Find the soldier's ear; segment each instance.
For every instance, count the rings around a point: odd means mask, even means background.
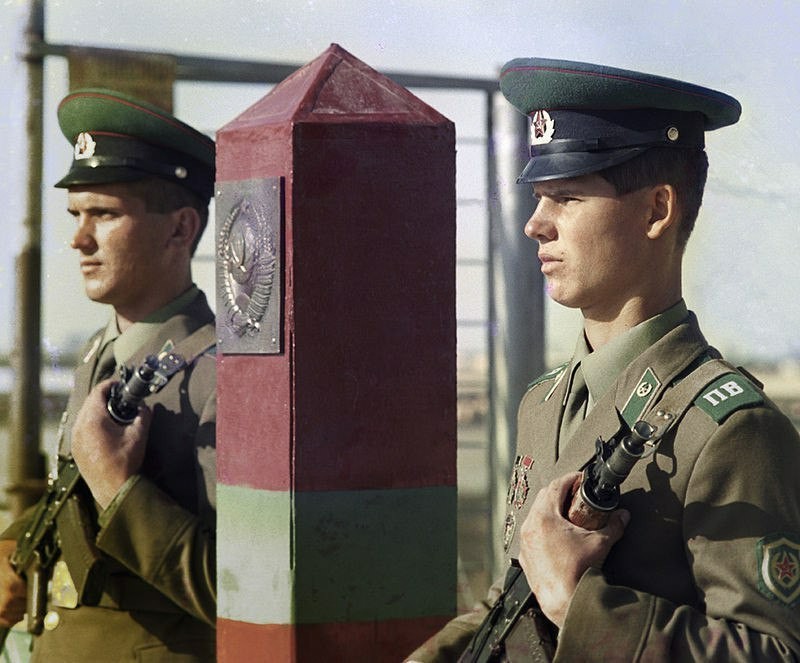
[[[650,239],[657,239],[663,236],[671,229],[678,229],[680,212],[675,186],[668,184],[660,184],[653,187],[649,193],[651,216],[648,226],[647,235]]]
[[[192,207],[186,206],[172,212],[171,215],[173,219],[173,229],[169,241],[176,246],[185,247],[191,251],[195,239],[200,231],[201,223],[198,211]]]

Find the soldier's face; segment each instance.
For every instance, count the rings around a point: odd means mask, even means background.
[[[170,232],[169,215],[148,212],[143,200],[130,194],[125,184],[106,184],[70,188],[68,196],[68,211],[75,218],[76,226],[71,246],[79,252],[81,270],[87,296],[94,301],[112,305],[119,312],[134,316],[152,311],[153,302],[161,302],[163,273],[167,242]]]
[[[539,255],[549,294],[553,300],[566,306],[581,309],[585,315],[611,315],[638,294],[648,262],[648,240],[645,234],[653,214],[647,189],[618,196],[613,186],[598,175],[592,174],[574,178],[553,180],[534,184],[534,193],[538,201],[536,210],[525,226],[525,235],[539,242]]]

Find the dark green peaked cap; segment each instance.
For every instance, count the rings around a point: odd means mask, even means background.
[[[64,188],[81,185],[132,181],[154,176],[172,181],[189,189],[206,199],[212,197],[215,172],[215,145],[213,140],[156,106],[113,90],[98,88],[76,90],[68,95],[58,107],[58,118],[61,129],[67,140],[75,146],[73,162],[69,171],[55,186]]]
[[[539,58],[522,58],[512,60],[502,67],[499,84],[504,95],[518,110],[532,119],[532,159],[520,177],[520,181],[529,182],[576,176],[597,171],[630,159],[652,147],[661,146],[695,149],[704,149],[704,132],[736,123],[742,113],[739,102],[727,94],[689,83],[659,76],[587,63]]]

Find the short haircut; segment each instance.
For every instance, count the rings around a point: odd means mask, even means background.
[[[192,191],[180,185],[161,178],[148,178],[127,183],[132,194],[144,201],[147,212],[165,214],[186,207],[194,208],[198,212],[200,219],[200,228],[191,248],[191,255],[194,255],[207,224],[209,215],[208,202]]]
[[[632,159],[596,173],[613,185],[618,195],[623,195],[650,186],[661,184],[669,184],[675,187],[681,212],[678,240],[681,246],[685,246],[693,229],[701,206],[708,170],[708,159],[704,150],[667,147],[654,147]]]

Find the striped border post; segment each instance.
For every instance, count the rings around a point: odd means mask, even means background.
[[[455,140],[453,124],[410,93],[334,44],[218,132],[217,178],[220,186],[261,179],[282,182],[279,351],[241,355],[222,347],[218,357],[218,660],[222,663],[244,661],[399,661],[454,614],[456,602],[455,226]],[[218,309],[218,324],[230,313]]]

